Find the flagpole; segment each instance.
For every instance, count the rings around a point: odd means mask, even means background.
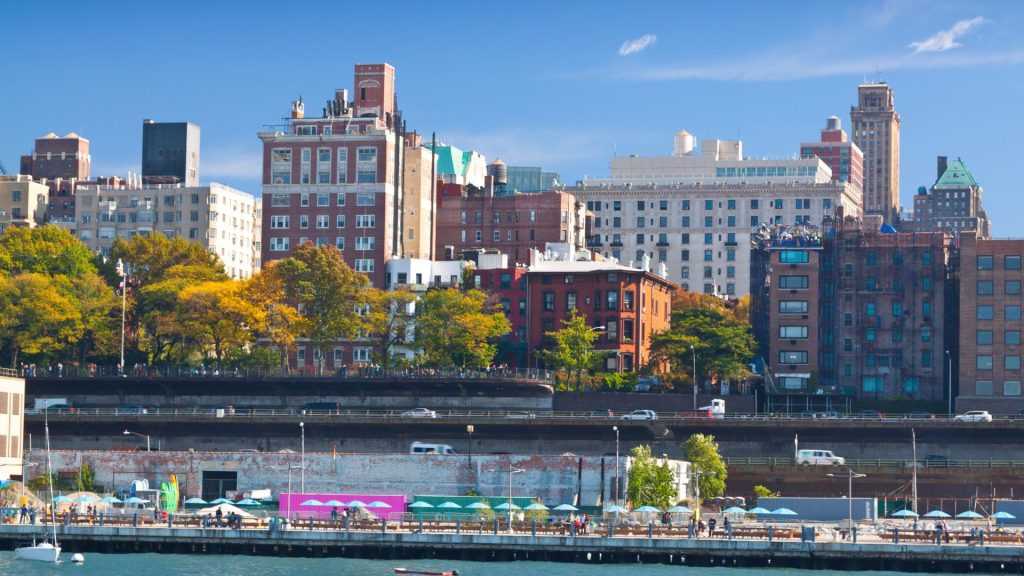
[[[121,335],[119,372],[124,376],[125,358],[125,330],[126,308],[126,293],[127,287],[126,278],[127,274],[123,263],[119,258],[117,265],[117,271],[121,278],[122,306],[122,318]]]

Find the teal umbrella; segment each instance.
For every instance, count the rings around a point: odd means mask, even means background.
[[[933,510],[923,515],[927,518],[950,518],[951,516],[947,513],[941,510]]]
[[[796,516],[798,514],[790,509],[782,507],[771,512],[771,514],[776,515]]]
[[[512,504],[505,502],[493,508],[496,510],[520,510],[521,508],[513,503]]]
[[[734,506],[724,510],[723,513],[728,515],[737,514],[745,514],[748,512],[740,507]]]
[[[474,502],[464,507],[470,509],[489,509],[490,507],[486,502]]]
[[[354,500],[350,502],[349,502],[347,506],[353,508],[363,508],[367,507],[367,504],[359,500]]]
[[[323,502],[316,499],[309,499],[300,503],[300,505],[305,506],[323,506]],[[216,501],[213,502],[216,503]]]
[[[904,509],[893,513],[889,516],[899,518],[904,518],[909,517],[916,518],[919,516],[916,512],[909,510]]]
[[[661,511],[660,509],[649,505],[645,505],[638,508],[634,509],[634,512],[649,513],[660,513]]]
[[[73,500],[77,503],[92,503],[99,502],[99,499],[95,497],[87,495],[83,495]]]
[[[956,515],[956,518],[967,519],[980,519],[984,517],[976,512],[968,510]]]
[[[100,502],[110,504],[117,504],[122,502],[121,500],[113,496],[108,496],[103,498]],[[186,503],[188,503],[187,500]]]
[[[604,513],[628,513],[629,511],[628,509],[618,505],[613,505],[608,507],[604,508]]]
[[[423,501],[416,501],[408,505],[409,508],[418,509],[434,508],[433,504]]]
[[[257,501],[250,498],[247,498],[242,500],[235,503],[235,505],[240,506],[258,506],[262,504]]]
[[[324,506],[339,507],[343,507],[347,505],[344,502],[334,499],[327,501],[323,503]]]
[[[389,509],[393,507],[385,502],[380,501],[373,501],[364,507],[371,508]]]
[[[437,508],[446,509],[460,509],[463,507],[453,502],[447,501],[437,506]]]
[[[209,503],[214,505],[225,504],[233,504],[233,501],[230,500],[226,498],[221,497],[211,501]]]
[[[71,500],[68,496],[60,495],[55,497],[51,500],[55,503],[64,503],[71,502]]]
[[[1004,511],[1000,511],[989,516],[994,519],[1017,519],[1014,515]]]
[[[527,510],[541,510],[546,511],[550,509],[542,503],[533,503],[524,508]]]
[[[578,508],[570,504],[562,504],[557,506],[552,510],[559,511],[578,511]]]

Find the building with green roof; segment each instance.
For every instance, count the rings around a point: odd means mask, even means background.
[[[990,222],[982,205],[982,196],[983,190],[964,161],[960,157],[950,163],[945,155],[937,158],[937,179],[930,189],[921,186],[914,198],[913,230],[923,232],[940,231],[955,234],[970,232],[976,233],[979,238],[986,239],[991,237]]]

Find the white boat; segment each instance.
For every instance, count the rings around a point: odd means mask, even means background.
[[[52,542],[46,541],[39,543],[33,542],[33,546],[17,547],[15,551],[17,559],[49,562],[54,563],[58,562],[61,549],[58,542],[56,531],[56,507],[53,503],[53,489],[52,482],[49,482],[49,498],[52,508],[50,527],[52,531]],[[52,478],[51,469],[48,419],[45,419],[45,441],[47,462],[46,471],[47,475]],[[47,412],[44,410],[44,419]]]

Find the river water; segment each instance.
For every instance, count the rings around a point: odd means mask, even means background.
[[[462,576],[660,576],[664,575],[731,576],[826,576],[852,573],[844,572],[779,569],[692,568],[678,565],[605,564],[601,565],[537,562],[471,562],[440,560],[368,560],[337,558],[323,559],[258,557],[223,555],[100,554],[96,553],[86,554],[86,563],[79,565],[70,564],[70,554],[62,553],[63,563],[57,566],[45,563],[15,560],[13,552],[0,552],[0,575],[16,575],[20,576],[64,574],[74,576],[354,576],[391,576],[395,567],[436,571],[458,569]],[[894,572],[872,572],[870,576],[899,575]]]

